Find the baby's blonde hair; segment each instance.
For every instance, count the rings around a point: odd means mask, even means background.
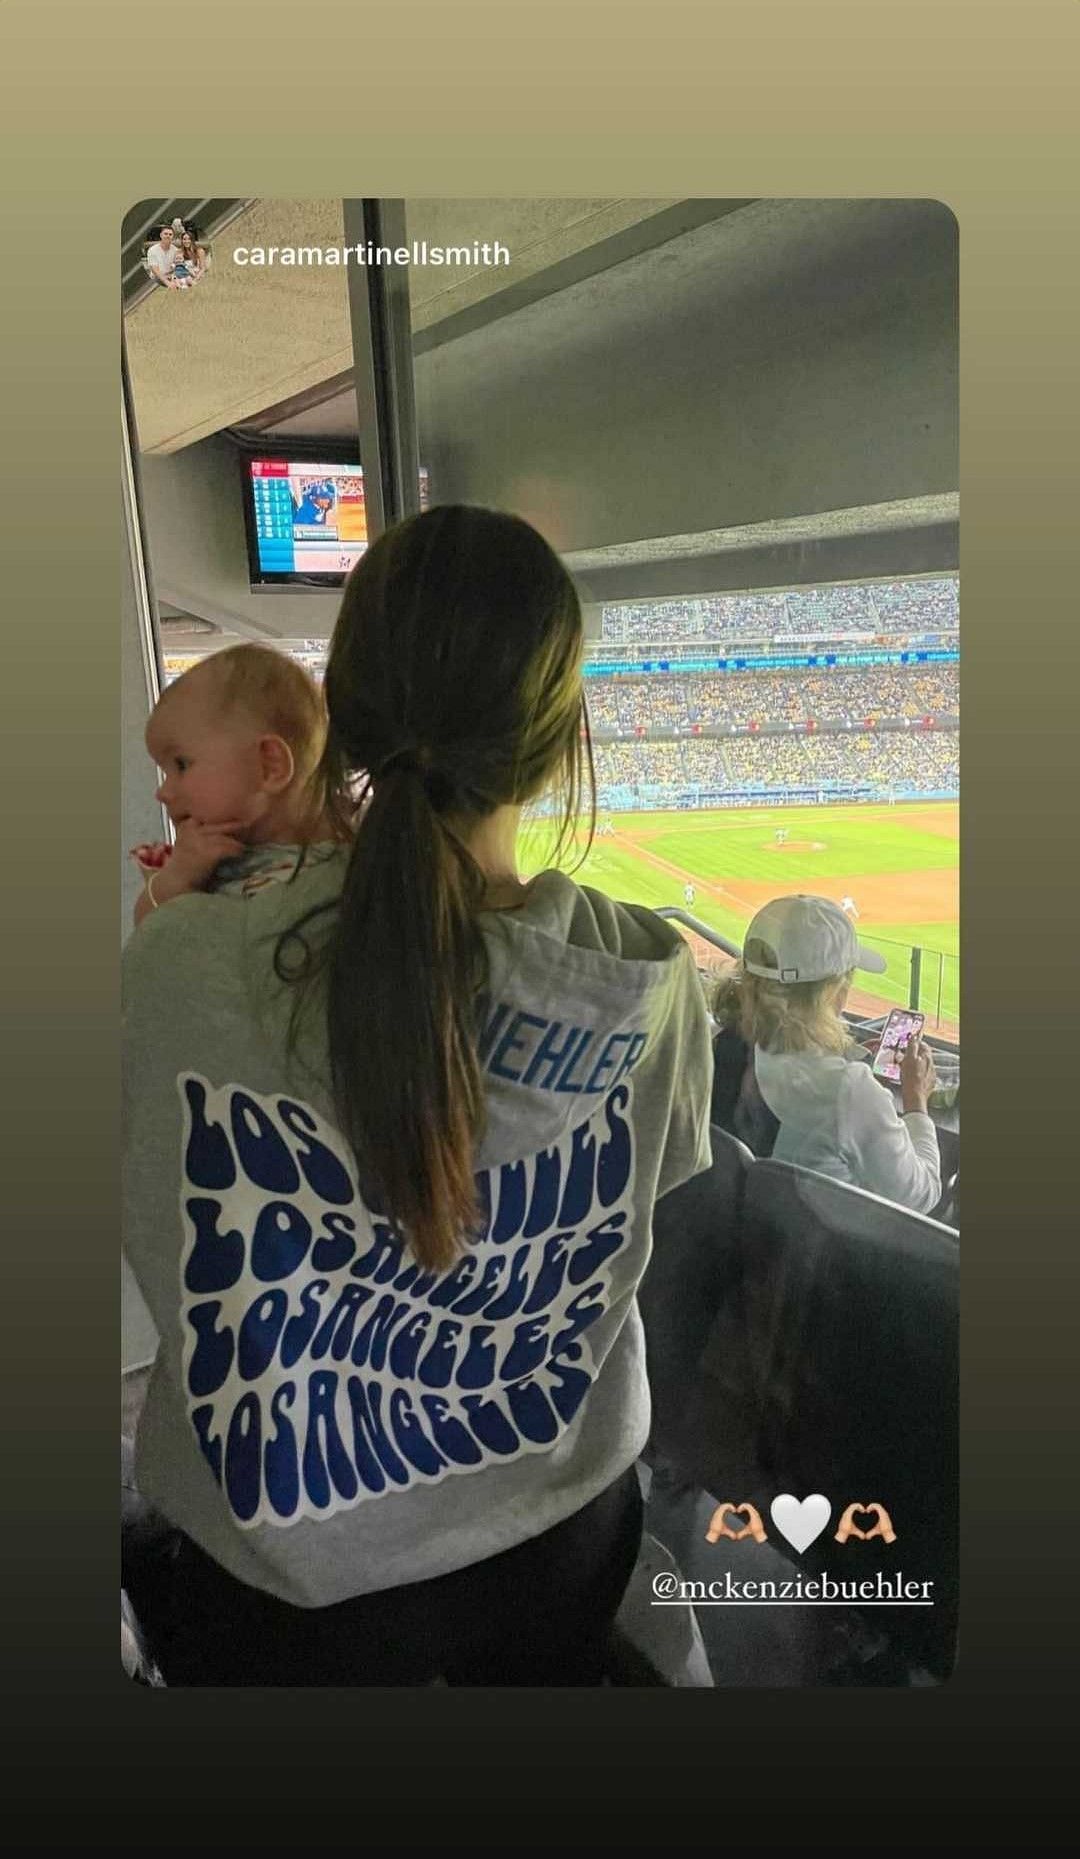
[[[223,717],[241,709],[270,733],[278,736],[288,744],[294,763],[293,788],[314,787],[326,737],[326,713],[321,691],[302,666],[282,652],[256,644],[241,644],[213,653],[188,670],[163,693],[160,703],[166,705],[174,692],[182,688],[205,690],[205,700],[214,703]]]
[[[811,982],[783,983],[749,973],[740,962],[719,982],[712,1009],[721,1024],[739,1033],[748,1042],[772,1053],[845,1053],[852,1040],[837,1007],[853,977],[854,969],[839,976]],[[742,957],[761,966],[778,966],[776,950],[759,938],[748,939]]]

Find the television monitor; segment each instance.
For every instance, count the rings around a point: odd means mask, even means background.
[[[368,546],[363,471],[355,457],[312,454],[297,458],[295,448],[242,453],[244,512],[252,589],[272,587],[327,589],[340,586]],[[420,502],[423,509],[428,503],[428,473],[420,470]]]

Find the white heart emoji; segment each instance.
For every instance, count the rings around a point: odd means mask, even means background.
[[[791,1494],[782,1494],[771,1502],[770,1515],[779,1533],[800,1553],[806,1550],[826,1528],[831,1514],[831,1505],[826,1497],[817,1492],[800,1501]]]

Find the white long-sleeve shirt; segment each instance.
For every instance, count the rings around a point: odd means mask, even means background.
[[[755,1070],[761,1095],[781,1125],[773,1150],[773,1158],[798,1164],[870,1191],[917,1212],[930,1212],[941,1197],[940,1159],[935,1125],[929,1115],[917,1111],[900,1116],[889,1090],[874,1078],[868,1065],[825,1054],[771,1054],[758,1047],[755,1051]]]

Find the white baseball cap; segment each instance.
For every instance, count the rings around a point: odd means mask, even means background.
[[[758,912],[748,927],[745,940],[757,939],[773,947],[778,957],[774,967],[743,960],[743,968],[749,973],[783,983],[809,982],[837,978],[854,968],[877,973],[886,971],[885,958],[859,943],[849,917],[838,905],[823,897],[800,895],[777,897]]]

